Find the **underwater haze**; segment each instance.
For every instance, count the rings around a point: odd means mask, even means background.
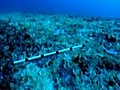
[[[119,13],[120,7],[120,0],[0,0],[0,12],[28,12],[32,13],[30,12],[39,13],[45,13],[62,14],[68,14],[77,15],[88,16],[92,16],[109,17],[120,17],[120,11]]]

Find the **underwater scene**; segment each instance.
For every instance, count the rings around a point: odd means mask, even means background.
[[[0,0],[0,90],[120,90],[120,0]]]

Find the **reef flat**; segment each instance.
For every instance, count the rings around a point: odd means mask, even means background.
[[[40,14],[16,13],[10,13],[8,14],[1,14],[0,17],[0,90],[120,90],[120,19],[112,18],[87,17],[67,15]],[[71,47],[77,45],[83,45],[82,49],[81,47],[74,50],[53,55],[39,59],[29,62],[25,62],[18,64],[13,65],[12,61],[20,60],[25,58],[44,54]]]

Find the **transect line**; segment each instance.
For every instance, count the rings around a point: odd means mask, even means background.
[[[13,61],[13,64],[18,64],[19,63],[31,61],[37,59],[43,58],[51,55],[58,54],[59,54],[66,51],[72,51],[73,49],[80,48],[84,46],[84,44],[82,45],[74,46],[72,47],[60,50],[59,50],[52,52],[41,55],[35,56],[28,58],[22,59],[17,61]]]

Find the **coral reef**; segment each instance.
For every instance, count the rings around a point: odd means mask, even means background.
[[[0,90],[119,90],[120,88],[120,19],[109,18],[89,17],[85,17],[65,15],[46,15],[38,14],[16,13],[0,15]],[[57,55],[53,55],[32,61],[13,65],[13,61],[24,59],[24,58],[43,54],[55,51],[77,45],[83,45],[83,47],[70,51],[61,53]]]

